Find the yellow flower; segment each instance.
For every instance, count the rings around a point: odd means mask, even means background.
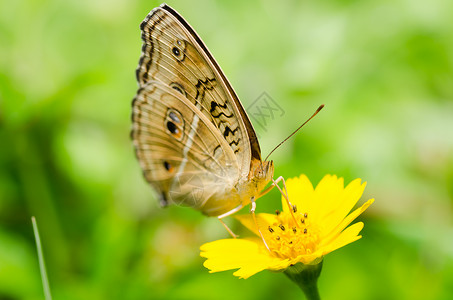
[[[359,234],[364,224],[359,222],[347,227],[356,218],[370,206],[374,199],[369,200],[359,208],[348,214],[362,196],[366,183],[361,183],[361,179],[355,179],[345,189],[343,178],[338,178],[334,175],[326,175],[314,190],[306,175],[302,175],[298,178],[287,179],[286,184],[290,201],[293,207],[289,208],[286,201],[282,196],[282,203],[283,211],[275,215],[263,213],[256,215],[258,226],[268,246],[268,249],[260,237],[240,239],[224,239],[208,243],[201,246],[201,256],[207,258],[204,265],[211,272],[215,272],[233,269],[240,269],[233,274],[241,278],[247,278],[265,269],[276,271],[283,271],[287,268],[298,263],[314,265],[319,263],[325,255],[361,238]],[[260,236],[256,226],[250,214],[236,217],[241,223],[257,235]]]

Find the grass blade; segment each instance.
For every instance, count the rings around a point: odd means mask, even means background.
[[[42,281],[45,298],[46,300],[50,300],[52,299],[46,270],[44,260],[42,249],[41,242],[37,225],[35,217],[34,216],[30,219],[32,219],[33,228],[36,244],[38,256],[40,270]]]

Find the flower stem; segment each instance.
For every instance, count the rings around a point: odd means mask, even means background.
[[[320,298],[317,286],[317,281],[319,276],[321,272],[323,261],[315,265],[305,265],[301,263],[292,266],[287,268],[284,272],[287,277],[288,277],[301,288],[305,295],[308,300],[320,300]]]

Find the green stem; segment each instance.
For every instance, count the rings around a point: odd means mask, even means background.
[[[319,264],[313,265],[306,265],[299,263],[287,268],[284,272],[287,277],[288,277],[301,288],[305,295],[308,300],[320,300],[320,298],[317,286],[317,281],[322,269],[322,260]]]

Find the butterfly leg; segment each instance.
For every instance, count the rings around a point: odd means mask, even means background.
[[[283,177],[281,176],[276,179],[277,180],[271,179],[273,183],[267,188],[260,193],[259,196],[260,197],[264,196],[266,194],[271,191],[274,187],[277,187],[282,195],[286,198],[284,199],[288,199],[288,195],[287,193],[285,181]],[[278,184],[281,180],[283,183],[283,187],[285,191],[285,194],[283,191],[279,186]],[[289,200],[288,201],[289,203]]]
[[[235,213],[243,208],[243,207],[244,206],[240,205],[235,208],[219,216],[217,216],[218,219],[225,228],[233,238],[237,238],[238,237],[226,224],[222,219]]]
[[[271,252],[260,229],[258,225],[255,213],[256,208],[256,204],[255,199],[253,196],[251,199],[251,206],[250,211],[252,215],[252,217],[258,232],[264,244],[269,252]]]
[[[282,195],[286,198],[284,199],[288,199],[288,194],[286,188],[285,180],[284,180],[283,176],[281,176],[276,179],[277,180],[271,179],[273,183],[267,188],[260,193],[259,197],[261,197],[268,193],[269,192],[275,187],[277,187]],[[283,187],[285,191],[285,193],[284,194],[282,190],[278,185],[278,184],[281,180],[283,183]]]
[[[294,214],[296,211],[296,207],[292,205],[290,201],[289,200],[288,192],[286,187],[286,183],[283,177],[281,176],[276,179],[277,180],[272,179],[272,185],[260,193],[260,197],[261,196],[269,192],[272,188],[277,187],[278,189],[285,199],[288,206],[289,210],[296,225],[299,226]],[[281,180],[283,186],[283,190],[278,184]]]
[[[225,228],[229,233],[232,237],[236,239],[239,236],[235,234],[227,225],[222,219],[218,218],[218,219]]]

